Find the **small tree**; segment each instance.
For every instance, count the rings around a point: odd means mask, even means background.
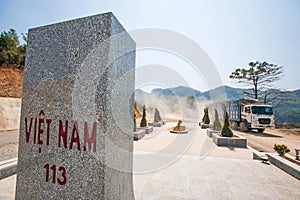
[[[154,118],[154,122],[160,122],[161,121],[161,117],[159,112],[157,108],[155,108]]]
[[[146,108],[144,104],[143,109],[143,113],[140,125],[140,127],[147,127],[146,112]]]
[[[193,108],[195,100],[195,97],[193,96],[188,96],[186,100],[187,105],[191,108]]]
[[[229,118],[228,113],[229,112],[225,111],[225,115],[224,124],[222,130],[221,135],[225,137],[232,137],[233,135],[233,133],[229,126]]]
[[[178,129],[180,129],[181,123],[182,125],[182,120],[179,120],[177,124]]]
[[[215,108],[215,119],[213,123],[213,128],[214,130],[218,130],[218,131],[222,129],[222,126],[219,120],[218,112]]]
[[[206,124],[209,124],[210,122],[210,120],[208,112],[208,108],[204,108],[204,115],[202,121],[203,122]]]
[[[282,156],[286,153],[290,152],[290,150],[286,145],[282,144],[281,145],[279,144],[274,144],[274,150],[278,152],[277,153],[281,156]]]

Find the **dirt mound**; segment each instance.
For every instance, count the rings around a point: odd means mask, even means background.
[[[0,66],[0,97],[8,97],[21,98],[22,94],[22,90],[24,71],[24,67],[18,68],[17,68],[13,66],[9,66],[5,64],[4,64]]]
[[[6,98],[0,97],[0,131],[11,130],[19,129],[20,118],[21,108],[21,99],[19,98]]]

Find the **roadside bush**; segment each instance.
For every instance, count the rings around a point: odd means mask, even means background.
[[[209,124],[210,122],[210,120],[208,112],[208,108],[204,108],[204,115],[202,121],[204,124]]]
[[[290,150],[286,145],[282,144],[274,144],[274,148],[273,149],[281,156],[282,156],[286,153],[290,152]]]
[[[215,119],[213,123],[213,130],[218,130],[219,132],[222,128],[222,126],[219,120],[218,112],[215,108]]]
[[[225,119],[221,134],[223,137],[233,137],[233,133],[229,126],[229,119],[228,112],[225,112]]]
[[[143,113],[140,125],[140,127],[147,127],[146,112],[146,108],[144,104],[143,109]]]

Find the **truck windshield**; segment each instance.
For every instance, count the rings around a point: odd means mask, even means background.
[[[271,107],[257,106],[253,106],[252,109],[252,113],[255,114],[259,114],[272,115],[273,113],[273,111]]]

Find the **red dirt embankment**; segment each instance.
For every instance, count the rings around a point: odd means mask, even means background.
[[[19,68],[13,66],[9,66],[5,64],[4,64],[0,66],[0,97],[8,97],[21,98],[22,96],[22,89],[24,72],[24,68],[23,66]]]

